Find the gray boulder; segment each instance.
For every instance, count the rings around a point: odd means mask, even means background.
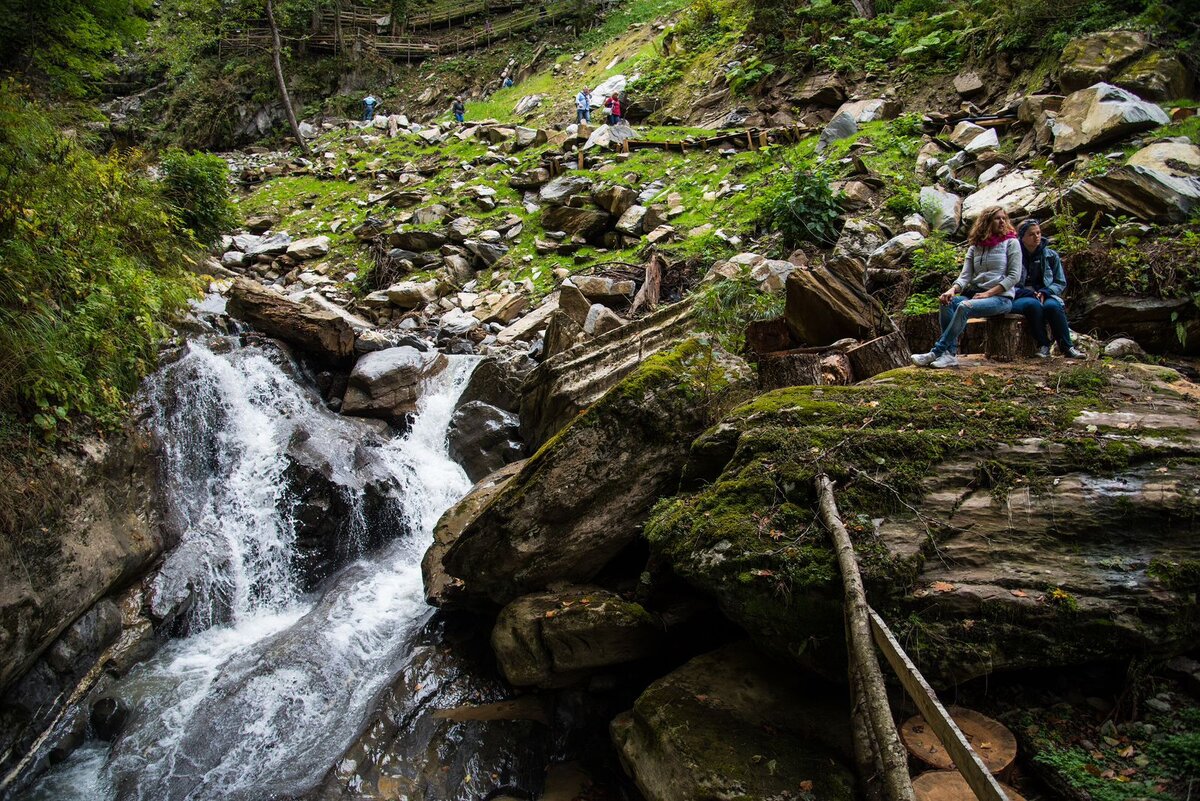
[[[286,252],[288,256],[299,261],[322,257],[329,253],[330,238],[326,236],[318,236],[294,241],[288,245]]]
[[[1100,83],[1070,94],[1063,102],[1061,110],[1052,125],[1053,149],[1054,153],[1069,153],[1092,148],[1135,133],[1168,124],[1171,119],[1159,106],[1142,100],[1128,91],[1106,83]]]
[[[573,175],[563,175],[542,186],[537,197],[543,203],[557,205],[565,204],[573,197],[591,192],[592,180],[586,177]]]
[[[415,411],[423,380],[441,371],[447,364],[446,356],[436,352],[423,352],[407,345],[368,353],[359,358],[350,374],[348,387],[343,399],[342,410],[345,414],[396,421]]]
[[[557,205],[542,210],[542,226],[549,231],[562,231],[569,235],[577,235],[585,237],[595,237],[609,228],[612,218],[608,213],[600,210]]]
[[[461,465],[471,481],[475,482],[506,465],[524,458],[525,447],[520,435],[520,421],[516,415],[480,401],[471,401],[458,407],[452,415],[448,433],[449,451],[452,458]]]
[[[389,242],[392,247],[419,253],[438,249],[447,242],[447,235],[434,231],[411,230],[393,232],[389,237]]]
[[[961,221],[963,201],[957,194],[945,191],[935,186],[926,186],[921,188],[919,195],[919,201],[921,214],[933,228],[940,230],[949,235],[953,235],[957,230]]]
[[[1122,71],[1112,82],[1130,91],[1141,97],[1156,101],[1181,99],[1190,96],[1193,83],[1189,71],[1179,58],[1163,51],[1156,51],[1146,55]]]

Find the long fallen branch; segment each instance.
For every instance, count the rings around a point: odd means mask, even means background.
[[[907,753],[901,741],[892,716],[881,669],[875,654],[870,624],[870,613],[852,542],[837,509],[832,482],[826,474],[820,472],[815,479],[821,518],[833,539],[843,581],[848,653],[851,667],[850,676],[852,693],[856,682],[862,698],[856,698],[865,708],[882,768],[883,789],[888,801],[914,801],[915,797],[907,768]],[[866,767],[860,764],[860,772]]]

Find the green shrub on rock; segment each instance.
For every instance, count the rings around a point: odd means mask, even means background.
[[[210,244],[223,232],[233,228],[237,219],[228,188],[228,166],[220,156],[199,152],[190,154],[173,147],[162,156],[161,168],[166,197],[175,209],[181,223],[203,244]]]

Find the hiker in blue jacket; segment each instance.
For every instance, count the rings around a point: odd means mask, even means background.
[[[1040,358],[1049,358],[1051,349],[1051,339],[1047,335],[1047,325],[1062,355],[1072,359],[1086,358],[1086,354],[1073,345],[1062,296],[1067,286],[1064,268],[1059,254],[1048,246],[1048,241],[1042,234],[1039,221],[1027,218],[1018,229],[1018,238],[1021,244],[1022,275],[1012,307],[1012,313],[1022,314],[1026,319],[1028,329],[1038,345],[1035,355]]]
[[[372,121],[375,115],[375,110],[379,101],[373,95],[369,94],[363,99],[364,111],[363,121]]]

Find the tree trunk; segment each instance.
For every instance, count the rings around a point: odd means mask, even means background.
[[[820,355],[809,352],[786,351],[769,354],[761,354],[758,358],[758,367],[759,389],[765,391],[785,387],[814,385],[821,384]]]
[[[815,480],[819,501],[820,515],[834,542],[844,588],[844,604],[847,621],[847,646],[851,665],[858,671],[867,713],[884,769],[883,783],[888,801],[915,801],[907,766],[907,752],[900,739],[891,711],[881,670],[875,654],[869,619],[869,610],[852,543],[838,513],[831,480],[822,472]]]
[[[645,267],[644,281],[642,286],[632,302],[627,316],[631,318],[642,306],[651,311],[656,309],[660,298],[663,257],[655,252]]]
[[[854,381],[862,381],[881,373],[908,365],[910,356],[904,334],[897,331],[872,340],[849,349],[846,353],[852,368]]]
[[[274,13],[274,0],[267,0],[266,9],[272,36],[272,57],[274,70],[281,99],[284,106],[289,124],[300,149],[306,155],[310,155],[310,150],[300,132],[298,122],[290,98],[282,65],[282,47],[280,34]]]
[[[1035,342],[1026,332],[1026,319],[1020,315],[1001,315],[987,318],[985,331],[984,352],[988,359],[1005,362],[1033,356]]]
[[[857,13],[862,17],[866,19],[874,19],[876,15],[874,0],[851,0],[851,3],[854,7]]]

